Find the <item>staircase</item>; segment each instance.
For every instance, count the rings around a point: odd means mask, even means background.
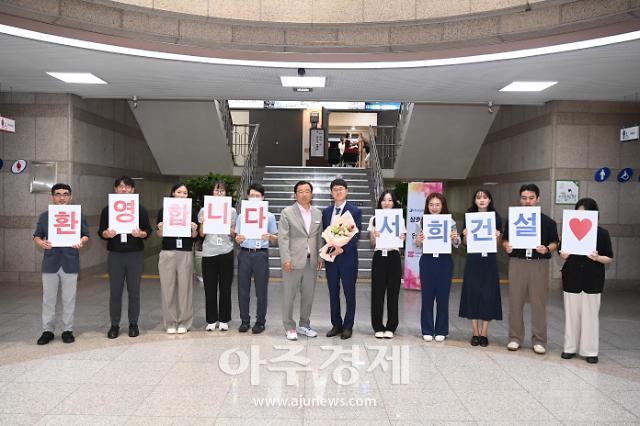
[[[312,205],[322,210],[332,202],[329,187],[331,181],[337,177],[341,177],[347,181],[349,193],[347,200],[356,205],[362,210],[362,227],[358,244],[359,266],[358,278],[370,278],[371,263],[373,254],[369,242],[369,233],[366,229],[370,219],[374,214],[375,205],[370,184],[370,170],[357,168],[305,167],[277,166],[268,166],[257,169],[256,180],[265,186],[265,200],[269,202],[269,210],[275,215],[278,222],[281,210],[295,202],[293,191],[294,184],[301,180],[310,181],[314,187]],[[282,277],[279,248],[269,248],[270,277]]]

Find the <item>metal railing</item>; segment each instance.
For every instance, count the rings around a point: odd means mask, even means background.
[[[228,144],[231,149],[232,146],[232,137],[233,125],[232,118],[229,106],[227,100],[216,100],[217,110],[218,110],[220,119],[222,122]]]
[[[240,181],[240,187],[237,196],[237,203],[239,203],[244,197],[248,188],[255,178],[255,175],[258,164],[258,137],[260,124],[244,125],[249,128],[249,141],[244,159],[244,165],[242,175]]]
[[[243,167],[249,155],[249,151],[252,134],[255,130],[255,125],[247,124],[235,125],[234,123],[232,131],[231,150],[235,167],[236,166]]]
[[[369,126],[369,136],[370,150],[369,161],[374,192],[374,200],[378,200],[379,196],[384,190],[384,181],[380,159],[377,143],[377,136],[373,126]]]
[[[375,134],[377,153],[380,163],[382,169],[393,169],[399,145],[396,140],[397,131],[396,126],[383,125],[381,126],[374,126],[373,130]]]

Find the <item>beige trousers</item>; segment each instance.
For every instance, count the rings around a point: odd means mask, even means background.
[[[598,356],[599,342],[599,314],[601,294],[573,293],[563,292],[564,297],[565,319],[565,330],[564,347],[563,351],[567,353],[577,353],[579,347],[579,355],[585,357]]]
[[[159,257],[159,262],[158,266],[159,270],[161,286],[163,320],[165,328],[182,326],[188,329],[191,327],[193,319],[193,253],[190,251],[168,250],[161,250]]]
[[[546,311],[549,289],[549,260],[530,260],[515,258],[510,258],[509,265],[509,334],[510,340],[523,344],[525,331],[523,313],[525,303],[529,300],[531,307],[532,343],[545,346],[547,342],[547,332]]]

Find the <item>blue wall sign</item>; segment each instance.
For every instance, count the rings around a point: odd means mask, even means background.
[[[619,173],[617,177],[618,181],[622,183],[628,182],[630,180],[633,175],[633,169],[629,168],[623,168]]]
[[[602,182],[606,181],[609,177],[611,173],[611,172],[610,168],[606,167],[602,167],[596,171],[594,178],[596,182]]]

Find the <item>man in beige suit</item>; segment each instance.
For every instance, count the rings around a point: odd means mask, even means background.
[[[297,340],[298,333],[311,337],[317,337],[317,332],[310,327],[310,317],[314,295],[317,273],[324,265],[319,257],[319,251],[322,245],[322,215],[320,210],[311,206],[313,186],[310,182],[300,181],[294,187],[296,203],[282,210],[278,229],[280,253],[283,270],[283,323],[288,340]],[[293,304],[298,291],[301,295],[300,306],[300,321],[296,330],[296,323],[293,319]]]

